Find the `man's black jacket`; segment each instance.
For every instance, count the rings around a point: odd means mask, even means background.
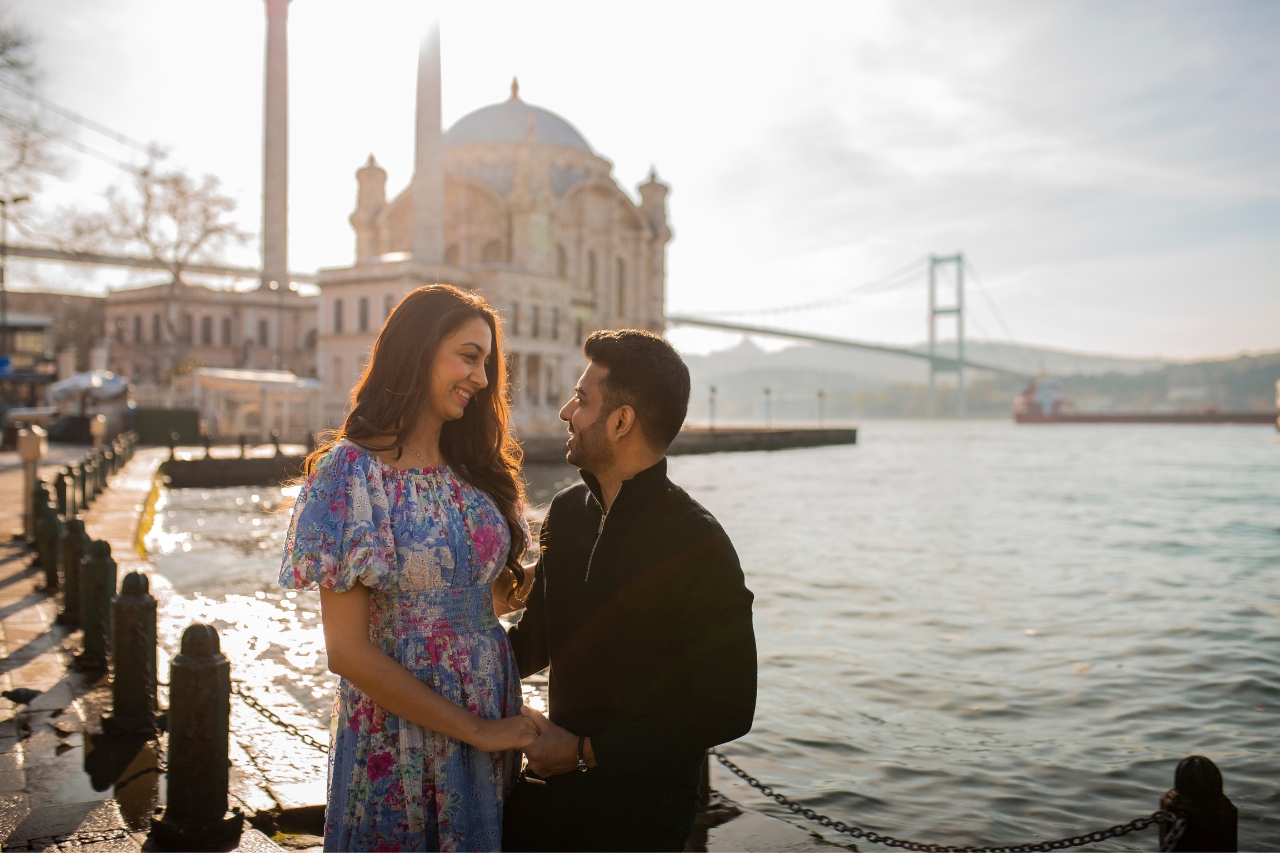
[[[743,736],[752,726],[756,695],[756,654],[751,611],[753,594],[747,589],[736,552],[715,517],[666,477],[666,459],[624,482],[607,515],[603,512],[598,481],[590,474],[555,497],[541,530],[539,560],[526,613],[509,634],[522,677],[549,667],[550,720],[573,734],[590,736],[598,768],[590,774],[599,779],[667,781],[684,786],[694,781],[705,749]]]

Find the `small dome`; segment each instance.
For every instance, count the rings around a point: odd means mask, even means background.
[[[564,119],[546,110],[529,105],[519,99],[517,90],[513,81],[513,94],[510,100],[481,108],[461,118],[444,134],[443,142],[446,147],[461,145],[492,143],[522,143],[528,138],[531,116],[534,122],[535,140],[540,143],[568,147],[592,153],[590,146],[579,132]]]

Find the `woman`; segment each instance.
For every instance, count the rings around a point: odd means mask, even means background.
[[[336,733],[330,755],[325,850],[500,850],[503,798],[518,768],[519,749],[537,738],[534,723],[520,714],[520,688],[508,641],[496,617],[518,607],[532,580],[520,562],[528,543],[518,471],[520,450],[508,433],[509,413],[499,331],[494,313],[482,299],[445,285],[431,285],[409,293],[386,321],[354,395],[352,410],[332,444],[311,454],[286,543],[280,583],[291,590],[319,587],[329,669],[341,676],[335,702]]]

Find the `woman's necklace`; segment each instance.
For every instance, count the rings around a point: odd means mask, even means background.
[[[423,467],[434,467],[427,463],[426,459],[420,454],[410,445],[406,443],[404,446],[422,463]]]

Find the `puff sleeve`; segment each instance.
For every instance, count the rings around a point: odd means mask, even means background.
[[[295,504],[286,540],[279,580],[281,586],[288,589],[313,589],[320,586],[339,592],[348,591],[358,582],[375,589],[383,589],[395,583],[397,560],[390,522],[389,505],[380,467],[374,459],[360,448],[344,442],[334,446],[304,481]]]

